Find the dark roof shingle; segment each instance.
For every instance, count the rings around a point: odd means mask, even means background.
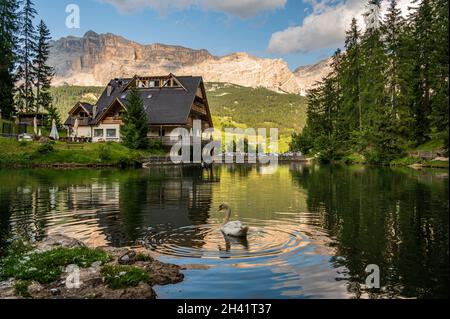
[[[197,89],[202,81],[202,77],[182,76],[176,77],[185,88],[152,88],[138,89],[143,101],[150,124],[155,125],[180,124],[186,124],[192,105],[194,101]],[[108,97],[108,88],[105,89],[97,103],[97,116],[93,124],[97,121],[104,111],[112,104],[114,100],[119,99],[122,104],[126,105],[128,90],[123,91],[132,79],[115,79],[110,81],[108,85],[112,87],[111,93]]]

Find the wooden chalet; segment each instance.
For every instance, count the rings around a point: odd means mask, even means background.
[[[136,86],[144,104],[144,108],[147,115],[150,128],[148,137],[152,139],[160,139],[163,145],[171,145],[170,136],[173,129],[181,127],[192,130],[194,120],[202,120],[202,130],[213,127],[212,120],[204,83],[202,77],[184,76],[177,77],[172,74],[165,76],[136,76],[132,78],[112,79],[95,105],[81,102],[77,103],[69,113],[69,117],[64,124],[69,130],[70,137],[84,138],[93,142],[112,141],[121,142],[120,129],[123,124],[123,116],[126,111],[127,98],[131,88]]]

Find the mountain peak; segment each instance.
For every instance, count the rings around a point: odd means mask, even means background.
[[[92,30],[90,30],[86,32],[83,37],[86,38],[93,37],[97,37],[100,35]]]

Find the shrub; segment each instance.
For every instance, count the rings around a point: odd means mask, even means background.
[[[32,297],[28,290],[29,285],[30,287],[30,282],[28,281],[19,281],[14,284],[14,287],[16,294],[24,298],[30,298]]]
[[[343,157],[342,161],[346,164],[363,164],[367,161],[366,160],[362,155],[355,153]]]
[[[161,150],[162,148],[162,143],[160,139],[153,139],[149,141],[149,149],[152,150]]]
[[[294,133],[292,136],[292,141],[290,144],[290,151],[294,151],[295,152],[300,151],[304,154],[309,154],[310,152],[313,148],[313,139],[312,139],[309,131],[310,131],[308,127],[305,127],[305,128],[301,134]]]
[[[47,142],[45,143],[40,145],[37,151],[39,154],[43,155],[51,153],[54,151],[53,143],[49,142]]]
[[[100,144],[98,151],[99,153],[99,159],[103,162],[110,161],[112,158],[112,154],[110,146],[107,144]]]

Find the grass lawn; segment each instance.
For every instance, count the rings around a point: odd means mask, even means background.
[[[138,161],[143,157],[151,155],[164,155],[163,151],[137,151],[131,150],[120,144],[114,143],[95,144],[89,143],[74,146],[59,142],[50,147],[45,147],[48,145],[35,142],[19,142],[14,139],[0,138],[0,165],[5,166],[28,166],[51,165],[103,165],[107,166],[130,165]]]
[[[408,166],[412,165],[417,164],[423,165],[425,167],[440,168],[449,168],[449,161],[444,161],[426,160],[416,157],[407,156],[407,157],[402,158],[392,161],[391,164],[393,166]],[[444,141],[439,139],[433,139],[428,142],[410,150],[412,152],[433,152],[441,150],[445,147],[444,145]]]
[[[439,150],[444,148],[444,141],[440,139],[433,139],[426,143],[419,146],[412,151],[432,151]]]

